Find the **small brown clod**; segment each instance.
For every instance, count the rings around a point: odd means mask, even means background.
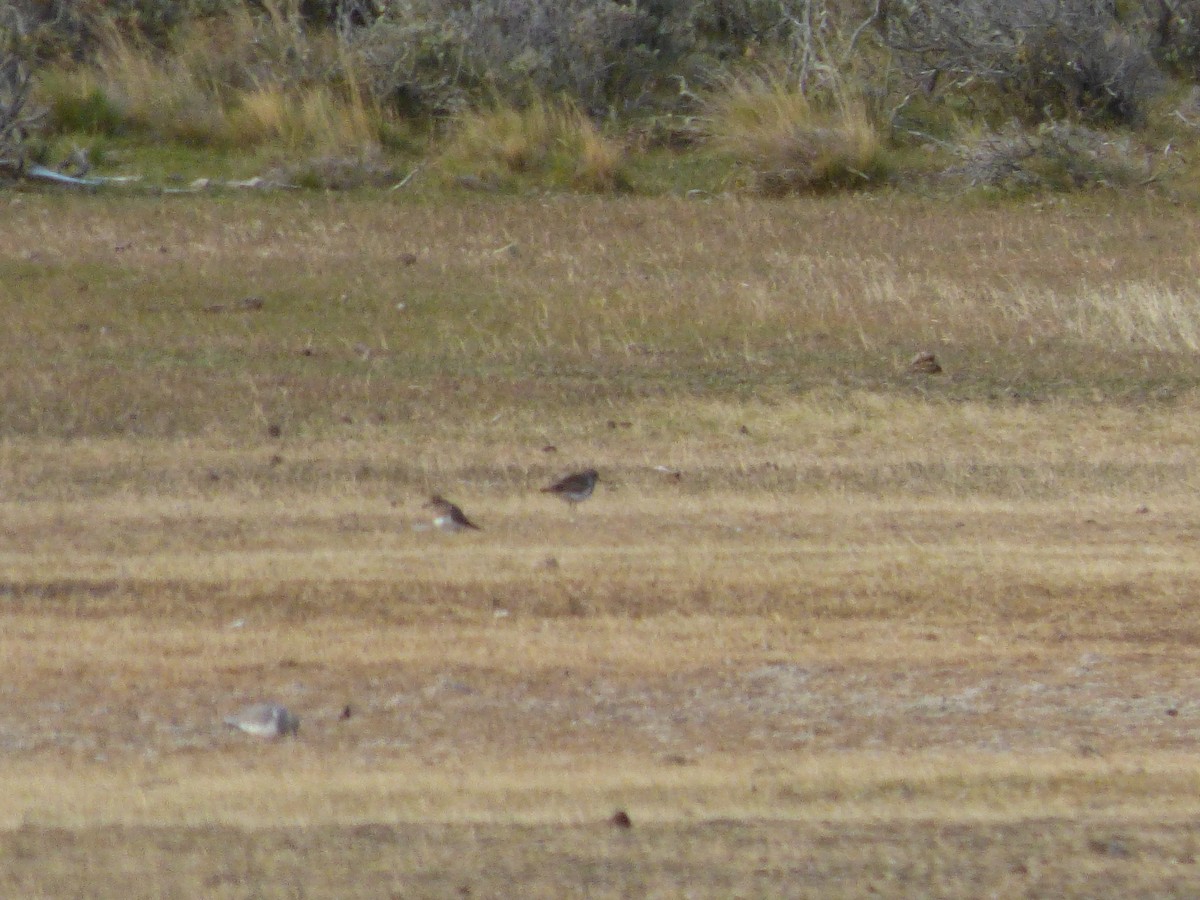
[[[269,437],[274,438],[279,438],[282,433],[282,427],[277,423],[271,423],[267,429]]]
[[[617,810],[609,820],[609,824],[616,828],[623,829],[630,829],[632,826],[632,822],[626,811],[622,810]]]

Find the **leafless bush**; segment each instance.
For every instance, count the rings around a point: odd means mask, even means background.
[[[350,38],[377,93],[407,108],[457,108],[467,96],[493,95],[512,100],[535,95],[570,95],[588,108],[605,107],[619,98],[634,102],[662,72],[661,60],[676,55],[668,45],[672,38],[664,20],[638,5],[604,0],[484,0],[470,3],[433,0],[412,0],[394,5],[385,18]]]
[[[170,30],[191,16],[214,12],[228,4],[226,0],[191,0],[187,2],[168,2],[164,0],[0,0],[0,14],[9,23],[18,22],[23,52],[28,58],[37,60],[85,57],[100,44],[104,29],[114,22],[144,38],[154,41],[164,41]]]
[[[32,80],[27,69],[16,57],[10,56],[0,62],[0,172],[8,174],[19,174],[24,168],[28,138],[32,127],[42,118],[42,114],[30,110],[27,105]]]
[[[964,181],[973,186],[983,186],[1011,192],[1047,190],[1071,190],[1090,187],[1116,187],[1146,180],[1148,176],[1144,157],[1128,136],[1115,136],[1080,125],[1059,121],[1044,124],[1032,131],[1013,121],[999,131],[987,131],[977,140],[959,149],[963,161],[944,173],[948,178]]]
[[[418,117],[427,115],[446,116],[460,111],[468,105],[470,87],[464,74],[464,50],[462,38],[448,25],[417,20],[403,21],[387,19],[349,35],[349,44],[359,75],[366,83],[377,101],[407,116]]]
[[[32,78],[29,65],[22,53],[23,32],[27,24],[16,9],[0,6],[0,172],[17,175],[23,170],[30,131],[43,117],[43,113],[32,110],[29,106]]]
[[[335,25],[341,30],[369,25],[384,13],[388,4],[386,0],[293,0],[297,14],[307,22],[314,24]],[[262,4],[264,0],[257,0]]]
[[[1153,40],[1156,54],[1166,66],[1186,77],[1200,78],[1200,0],[1143,0],[1147,4],[1146,15],[1153,19]]]
[[[963,87],[982,82],[1022,104],[1027,117],[1047,119],[1078,113],[1093,121],[1137,123],[1146,102],[1161,82],[1151,54],[1149,34],[1144,28],[1125,25],[1110,0],[895,0],[881,9],[880,26],[885,42],[895,50],[912,75],[920,75],[930,91],[942,80]]]

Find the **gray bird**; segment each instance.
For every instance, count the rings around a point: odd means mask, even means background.
[[[541,490],[541,492],[554,494],[560,497],[572,505],[577,504],[589,498],[592,494],[599,478],[598,473],[595,469],[589,469],[582,472],[571,474]]]
[[[455,533],[470,529],[475,530],[483,530],[467,518],[461,508],[440,496],[436,494],[422,507],[434,510],[435,516],[433,523],[436,527],[444,531]]]
[[[265,702],[248,706],[237,713],[224,719],[225,724],[257,737],[276,738],[284,736],[297,736],[299,729],[299,719],[282,705],[272,702]]]

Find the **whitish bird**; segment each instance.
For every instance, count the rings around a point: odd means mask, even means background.
[[[554,494],[573,505],[588,499],[592,494],[599,477],[596,469],[589,469],[582,472],[571,474],[545,488],[541,492]]]
[[[460,507],[436,494],[422,507],[434,510],[435,515],[433,524],[441,530],[454,533],[466,530],[483,530],[467,518]]]
[[[224,719],[225,724],[249,734],[260,737],[275,738],[283,736],[294,736],[298,734],[300,722],[296,716],[280,704],[272,702],[266,702],[251,705]]]

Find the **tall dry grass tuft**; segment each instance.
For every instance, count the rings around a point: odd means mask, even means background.
[[[1098,345],[1166,353],[1195,353],[1200,350],[1200,312],[1191,293],[1174,290],[1167,286],[1145,283],[1128,283],[1100,289],[1090,288],[1073,295],[1045,297],[1042,301],[1045,307],[1042,316],[1058,318],[1063,338],[1094,346]]]
[[[809,96],[782,74],[762,72],[729,78],[723,89],[707,102],[707,124],[717,147],[751,170],[754,190],[771,195],[867,186],[881,181],[888,169],[884,145],[860,95],[843,83],[835,83],[823,97]]]
[[[274,84],[260,87],[240,96],[236,107],[227,114],[226,132],[232,141],[239,144],[281,143],[290,149],[312,149],[329,153],[352,148],[369,149],[377,147],[383,113],[357,99],[340,96],[332,89],[322,85],[293,90]]]
[[[357,149],[370,151],[378,147],[380,133],[388,126],[387,115],[368,95],[349,54],[336,38],[310,39],[271,4],[272,16],[253,17],[244,7],[218,22],[194,22],[177,34],[167,54],[109,25],[101,49],[90,64],[64,67],[47,72],[41,85],[60,129],[148,134],[158,139],[210,146],[275,144],[327,153]]]
[[[105,96],[120,118],[122,130],[147,133],[158,138],[206,144],[219,143],[225,120],[224,109],[215,84],[202,80],[180,58],[160,57],[149,47],[127,36],[111,25],[105,33],[103,50],[99,53],[93,71],[81,70],[76,75],[77,82],[89,92],[98,92]]]
[[[625,166],[625,153],[619,145],[605,137],[592,121],[571,102],[539,100],[521,109],[510,106],[497,106],[488,110],[468,112],[457,120],[440,158],[441,168],[450,176],[472,175],[488,182],[509,183],[526,176],[536,176],[552,185],[600,193],[627,189],[629,184]]]

